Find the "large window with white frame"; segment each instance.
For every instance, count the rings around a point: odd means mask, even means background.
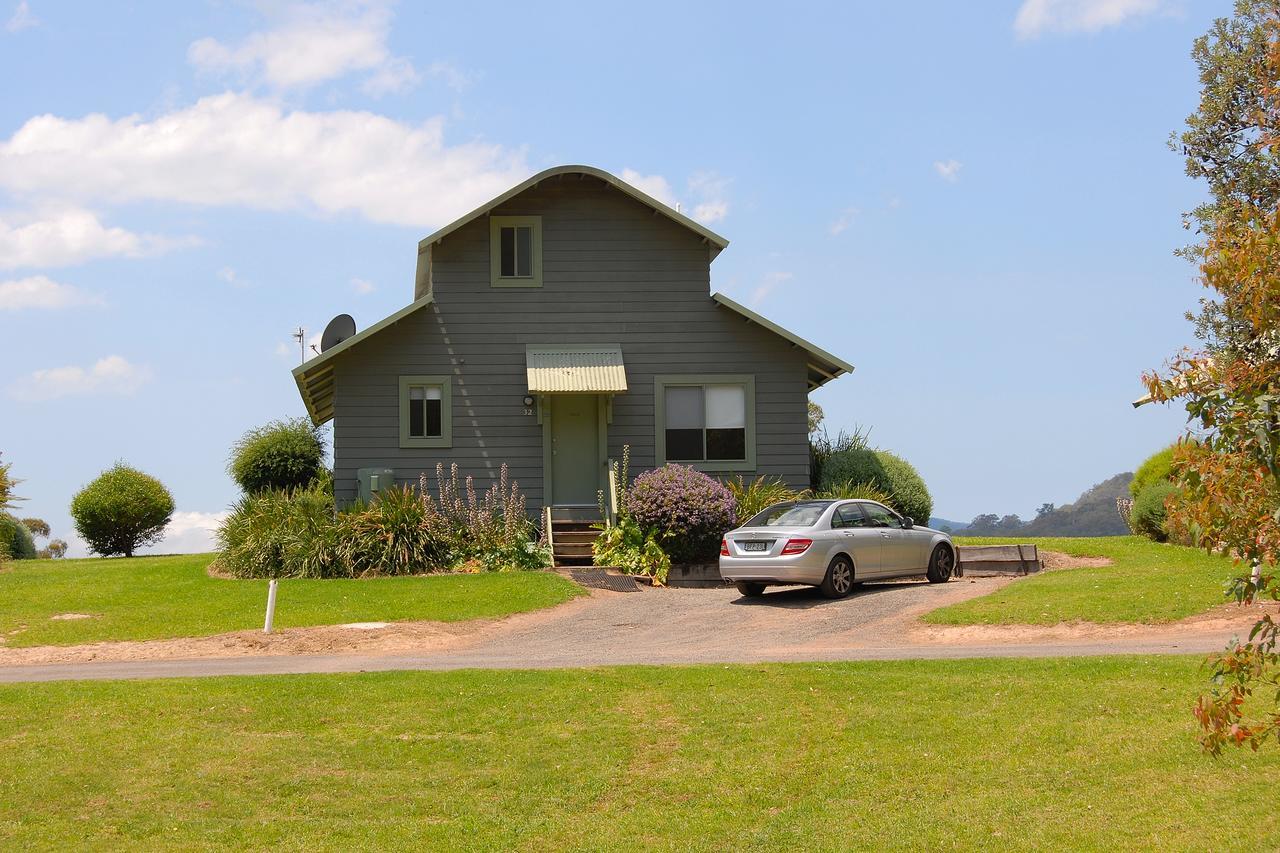
[[[490,216],[491,285],[495,287],[542,287],[542,241],[541,216]]]
[[[755,466],[754,378],[746,375],[715,375],[711,376],[664,376],[655,378],[655,399],[657,463],[676,462],[712,471],[753,470]]]
[[[432,448],[451,447],[451,384],[448,376],[401,376],[399,385],[400,411],[400,447],[405,448]]]

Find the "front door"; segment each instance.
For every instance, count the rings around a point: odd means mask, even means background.
[[[596,506],[599,487],[598,424],[597,399],[593,394],[551,395],[551,415],[550,434],[552,503],[556,505]]]

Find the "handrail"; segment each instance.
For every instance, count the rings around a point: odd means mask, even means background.
[[[547,541],[547,545],[554,555],[554,550],[552,516],[552,510],[550,504],[543,506],[544,524],[544,528],[546,532]]]
[[[618,476],[617,467],[615,463],[611,461],[608,464],[608,487],[607,491],[608,499],[608,523],[612,525],[616,523],[618,514]]]

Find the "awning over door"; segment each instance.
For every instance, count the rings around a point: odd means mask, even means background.
[[[617,344],[585,344],[545,345],[527,345],[526,356],[528,386],[530,393],[616,393],[627,391],[627,384],[621,346]]]

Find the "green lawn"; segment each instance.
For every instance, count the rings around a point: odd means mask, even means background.
[[[1140,537],[1057,538],[1015,540],[956,537],[957,544],[968,545],[1033,542],[1042,548],[1076,556],[1107,557],[1113,561],[1112,566],[1055,570],[1021,579],[992,594],[936,610],[924,617],[925,621],[940,624],[1055,624],[1069,621],[1159,623],[1171,622],[1206,611],[1224,601],[1224,584],[1236,570],[1228,559],[1185,547],[1156,543]]]
[[[944,661],[500,672],[402,673],[0,686],[0,848],[505,849],[1202,849],[1215,838],[1240,851],[1280,848],[1280,818],[1268,780],[1280,773],[1280,749],[1232,753],[1217,761],[1200,754],[1189,708],[1203,681],[1194,658],[1137,658]]]
[[[138,558],[17,561],[0,574],[0,632],[9,647],[200,636],[261,627],[265,609],[267,581],[214,579],[205,572],[213,554]],[[561,576],[545,572],[504,573],[344,580],[291,579],[280,581],[276,621],[279,628],[365,621],[430,620],[452,621],[509,615],[563,603],[583,591]],[[53,620],[49,617],[66,613],[93,614],[91,619]]]

